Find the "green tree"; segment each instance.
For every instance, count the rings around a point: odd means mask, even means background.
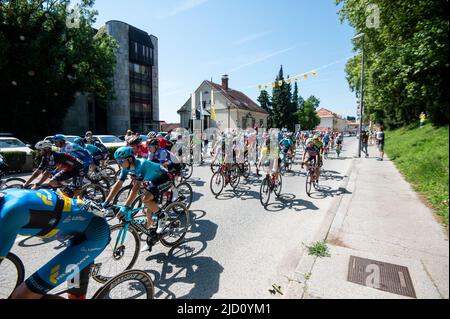
[[[93,10],[94,0],[85,0],[79,1],[78,13],[69,10],[70,0],[18,0],[14,1],[0,0],[0,95],[2,119],[9,119],[2,122],[2,130],[9,131],[21,137],[30,138],[37,138],[59,131],[68,109],[73,103],[76,96],[83,92],[90,92],[100,104],[111,97],[112,83],[116,60],[115,56],[116,42],[102,29],[97,31],[92,26],[98,13]]]
[[[271,98],[267,91],[266,90],[262,90],[260,95],[257,100],[262,108],[269,113],[269,116],[267,126],[270,127],[272,126],[272,107]]]
[[[368,119],[379,122],[383,122],[391,128],[416,122],[421,111],[427,113],[432,122],[437,125],[448,125],[449,121],[448,56],[448,40],[449,18],[447,11],[443,9],[448,4],[448,0],[428,0],[406,1],[374,0],[370,2],[378,6],[381,16],[379,28],[369,28],[366,22],[368,17],[366,11],[368,2],[363,0],[337,0],[336,4],[340,6],[340,15],[341,21],[347,20],[357,31],[365,34],[364,48],[366,64],[365,69],[365,96],[364,100],[365,110]],[[361,96],[360,83],[361,61],[360,56],[356,56],[347,63],[346,69],[347,77],[351,89]],[[362,41],[354,41],[355,50],[362,50]]]
[[[286,82],[285,80],[283,71],[283,67],[281,66],[279,73],[275,81],[275,87],[273,90],[272,98],[273,120],[273,126],[277,128],[287,128],[293,130],[295,122],[294,115],[297,110],[293,108],[292,99],[292,89],[291,84]],[[279,87],[279,81],[283,84]]]
[[[314,96],[310,96],[305,102],[304,100],[303,108],[299,110],[296,114],[296,116],[303,130],[314,130],[320,123],[320,119],[317,114],[317,110],[320,104],[320,100]]]

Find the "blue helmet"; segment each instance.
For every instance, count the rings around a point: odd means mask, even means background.
[[[118,149],[117,149],[114,155],[114,158],[117,160],[121,159],[125,159],[136,156],[135,155],[135,152],[133,148],[129,147],[122,147]]]
[[[65,136],[61,134],[58,134],[53,137],[54,142],[61,141],[65,141],[66,139],[66,137]]]
[[[82,138],[77,138],[74,140],[74,144],[81,145],[79,144],[84,144],[85,142],[86,141]]]

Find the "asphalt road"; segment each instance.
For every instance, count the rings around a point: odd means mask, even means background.
[[[298,165],[294,166],[294,174],[288,174],[284,177],[282,195],[280,199],[271,198],[271,203],[265,210],[260,203],[259,194],[261,179],[253,174],[247,182],[242,181],[237,190],[233,191],[228,187],[220,197],[216,198],[210,193],[209,182],[212,174],[208,166],[194,168],[193,177],[190,181],[195,193],[195,200],[191,208],[191,231],[180,246],[171,250],[159,244],[150,252],[141,253],[134,268],[148,272],[155,282],[155,297],[159,299],[181,298],[186,299],[233,298],[245,299],[256,298],[283,298],[281,294],[273,295],[269,292],[273,284],[281,285],[283,293],[300,259],[302,245],[310,244],[315,232],[319,227],[334,199],[342,195],[347,190],[340,188],[357,148],[357,139],[347,137],[341,159],[336,159],[334,153],[330,155],[332,159],[326,160],[321,181],[321,189],[308,197],[305,190],[305,171]],[[12,251],[20,257],[26,266],[27,277],[63,249],[59,242],[46,243],[37,238],[27,239],[19,236]],[[99,285],[91,281],[89,295],[93,294]]]

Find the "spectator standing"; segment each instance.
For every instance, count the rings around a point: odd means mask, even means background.
[[[366,154],[366,158],[370,157],[369,156],[368,149],[369,135],[368,131],[363,131],[361,135],[362,151]]]
[[[425,126],[426,118],[426,114],[422,112],[420,115],[420,126],[421,128]]]
[[[380,157],[376,160],[380,161],[382,161],[384,160],[384,156],[385,138],[384,127],[382,126],[380,126],[380,128],[378,132],[376,134],[376,138],[378,149],[380,153]]]

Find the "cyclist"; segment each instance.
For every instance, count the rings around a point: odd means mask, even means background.
[[[315,165],[316,169],[317,182],[319,180],[320,174],[320,150],[313,139],[308,139],[306,142],[306,146],[302,161],[302,167],[303,169],[305,164],[307,168],[308,171],[310,166],[311,165]]]
[[[327,132],[322,139],[322,141],[324,145],[324,153],[327,154],[329,153],[329,148],[330,140],[331,140],[329,132]]]
[[[289,137],[288,134],[285,134],[279,144],[280,144],[280,149],[281,147],[284,156],[284,160],[287,161],[288,157],[290,159],[292,156],[292,145],[293,147],[292,141]]]
[[[28,187],[35,179],[42,175],[41,179],[37,183],[34,187],[34,189],[38,189],[49,177],[53,175],[49,183],[50,187],[58,188],[62,186],[62,182],[72,179],[74,188],[74,196],[79,196],[82,187],[85,174],[83,164],[80,160],[68,153],[53,152],[51,143],[47,141],[42,141],[37,143],[35,147],[42,159],[40,165],[24,185],[24,188]]]
[[[278,175],[280,171],[281,164],[280,151],[279,147],[271,148],[271,141],[270,137],[267,137],[264,145],[261,150],[260,160],[258,164],[258,169],[263,165],[269,169],[270,169],[271,175],[278,182]]]
[[[92,145],[100,149],[103,155],[103,159],[101,160],[100,161],[100,166],[103,168],[105,168],[110,155],[108,148],[99,140],[95,138],[91,135],[87,135],[85,138],[85,143],[89,145]]]
[[[67,142],[65,136],[61,134],[56,134],[53,139],[56,147],[60,148],[61,152],[68,153],[73,156],[82,161],[84,169],[84,173],[85,175],[89,173],[89,170],[94,160],[90,153],[85,149],[73,143]]]
[[[80,287],[69,290],[69,299],[85,299],[89,277],[89,266],[100,254],[110,241],[110,233],[109,226],[105,219],[97,215],[100,211],[94,209],[95,205],[88,201],[85,202],[64,197],[51,190],[34,191],[30,190],[5,190],[0,193],[0,262],[8,255],[18,235],[38,237],[62,241],[69,241],[67,248],[43,266],[23,283],[14,290],[11,299],[57,299],[47,294],[52,290],[81,272],[80,277]]]
[[[317,162],[318,166],[318,176],[320,176],[320,170],[322,166],[323,168],[323,159],[324,149],[324,145],[320,138],[320,136],[321,135],[317,134],[313,136],[313,140],[314,144],[319,150],[319,161]]]
[[[134,149],[135,155],[136,157],[141,158],[147,158],[148,156],[148,150],[147,145],[144,144],[146,143],[142,143],[142,140],[140,136],[134,135],[127,139],[127,146],[131,147]]]
[[[153,140],[148,141],[148,160],[161,165],[166,168],[170,172],[175,172],[179,173],[181,169],[178,158],[172,153],[166,149],[160,147],[159,140],[155,139],[151,139]]]
[[[74,139],[74,144],[79,146],[83,148],[89,152],[93,159],[93,163],[91,165],[91,171],[95,171],[101,164],[100,162],[103,160],[104,156],[103,152],[97,147],[94,145],[85,143],[85,139],[79,138]]]
[[[153,239],[163,231],[164,221],[160,219],[158,225],[154,225],[153,219],[154,215],[159,211],[158,203],[163,193],[172,187],[172,183],[168,175],[168,171],[162,166],[146,159],[136,158],[134,149],[130,147],[122,147],[115,152],[114,156],[121,170],[120,178],[112,188],[106,200],[102,205],[106,209],[114,198],[121,189],[128,175],[131,175],[134,182],[132,190],[120,211],[119,217],[127,214],[133,202],[139,194],[142,184],[144,189],[144,193],[142,197],[142,202],[147,208],[146,212],[149,228],[158,228],[152,233]],[[141,251],[145,251],[151,249],[147,244]]]

